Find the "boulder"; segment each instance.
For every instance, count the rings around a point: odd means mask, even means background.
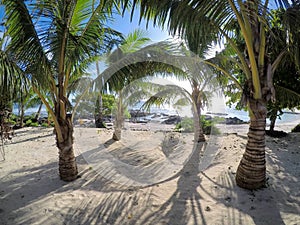
[[[144,117],[150,115],[150,113],[139,110],[130,110],[129,112],[132,118],[135,117]]]
[[[293,128],[292,131],[293,132],[300,132],[300,124],[299,124]]]
[[[243,124],[248,123],[236,117],[228,117],[230,118],[225,118],[225,123],[229,125],[238,124]]]
[[[176,115],[170,115],[172,116],[168,116],[168,118],[160,123],[164,124],[176,124],[180,122],[181,122],[181,117]]]
[[[270,136],[271,137],[279,138],[286,137],[287,135],[287,133],[283,131],[279,131],[273,130],[274,131],[266,130],[266,135]]]

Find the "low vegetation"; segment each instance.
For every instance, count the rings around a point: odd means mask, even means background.
[[[201,123],[204,134],[208,135],[211,134],[220,134],[220,130],[216,127],[216,123],[221,121],[220,120],[219,118],[213,119],[215,118],[207,118],[206,116],[202,115],[200,118],[200,123]],[[175,131],[182,132],[191,133],[189,132],[194,132],[194,120],[193,118],[185,117],[180,121],[182,122],[177,123],[175,127]]]
[[[26,127],[54,127],[54,122],[47,118],[42,118],[37,120],[34,114],[32,115],[28,115],[23,118],[22,123],[21,122],[21,117],[17,115],[13,114],[8,118],[7,122],[15,129],[21,128],[21,124],[22,124]]]

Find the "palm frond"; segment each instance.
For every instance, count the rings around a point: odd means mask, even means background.
[[[24,91],[19,87],[26,87],[27,85],[27,80],[25,74],[14,61],[11,57],[11,53],[10,55],[7,50],[0,50],[0,82],[1,104],[0,102],[1,107],[5,107],[9,106],[7,104],[11,103],[16,96],[18,92]]]
[[[190,103],[191,104],[192,104],[191,100],[191,96],[189,92],[183,88],[176,85],[173,85],[169,84],[165,85],[153,84],[158,87],[158,91],[148,98],[141,107],[141,109],[144,109],[149,111],[151,106],[155,105],[159,107],[168,104],[176,105],[180,99],[186,99],[185,101]]]
[[[73,82],[69,82],[68,91],[68,96],[70,96],[72,94],[79,95],[85,92],[86,89],[91,89],[90,87],[92,86],[93,80],[88,73],[85,77],[82,73],[81,76],[77,77],[77,79],[73,80],[71,81]]]
[[[10,38],[9,51],[14,52],[18,65],[24,70],[26,69],[26,73],[31,74],[32,78],[37,81],[40,85],[47,86],[50,84],[49,79],[52,69],[49,60],[45,51],[43,47],[43,39],[44,35],[39,36],[39,35],[36,31],[34,22],[27,6],[24,1],[11,1],[3,0],[2,2],[5,7],[6,25],[8,28],[7,32],[8,32]]]
[[[101,75],[98,79],[103,79],[109,82],[111,86],[119,87],[120,88],[132,81],[134,77],[138,79],[145,76],[153,76],[158,75],[163,76],[172,75],[179,79],[191,79],[198,80],[200,82],[211,76],[211,71],[204,61],[182,47],[181,43],[175,43],[164,41],[147,46],[133,53],[127,54],[122,57],[118,60],[110,64],[110,65]]]
[[[120,47],[120,48],[124,54],[125,52],[126,54],[134,52],[140,49],[148,44],[151,40],[151,39],[147,37],[148,33],[146,31],[139,29],[137,29],[127,35],[124,40],[124,42]]]
[[[299,92],[296,92],[287,88],[277,85],[275,86],[276,94],[276,102],[279,102],[283,107],[284,108],[289,108],[291,109],[295,107],[300,107],[300,89]]]

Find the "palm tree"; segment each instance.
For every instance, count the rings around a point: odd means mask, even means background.
[[[169,67],[174,66],[179,68],[169,75],[175,77],[180,80],[188,80],[192,91],[191,93],[184,88],[179,87],[175,85],[167,85],[155,84],[144,78],[137,80],[130,80],[119,92],[119,96],[117,104],[117,109],[116,122],[119,134],[120,134],[124,111],[127,105],[132,105],[141,99],[150,98],[143,104],[142,108],[149,110],[150,106],[154,104],[159,105],[166,103],[170,103],[171,99],[176,100],[175,104],[190,104],[191,106],[195,122],[194,124],[195,136],[195,142],[202,142],[206,140],[202,128],[200,118],[203,107],[209,104],[209,100],[212,96],[212,93],[217,93],[217,90],[220,90],[220,83],[216,75],[212,74],[208,67],[204,65],[203,60],[193,54],[180,44],[177,48],[183,54],[179,57],[175,54],[168,55],[170,63]],[[160,74],[155,74],[155,70],[148,71],[144,70],[141,74],[149,75],[153,74],[154,75],[160,76]],[[113,139],[119,140],[115,131]],[[155,45],[159,46],[159,43]]]
[[[113,140],[120,140],[122,127],[124,120],[124,114],[126,107],[122,90],[132,82],[135,80],[149,76],[154,76],[158,74],[183,74],[183,71],[179,63],[165,62],[163,55],[167,58],[174,56],[174,60],[178,45],[175,46],[172,42],[163,42],[152,44],[145,46],[150,40],[144,31],[138,29],[127,35],[120,46],[112,52],[108,54],[107,62],[108,66],[98,77],[95,81],[97,84],[96,86],[103,88],[103,84],[108,84],[109,88],[117,94],[115,121],[115,128],[113,136]]]
[[[14,56],[9,50],[7,44],[9,39],[8,39],[6,31],[4,31],[3,35],[0,39],[0,97],[1,95],[0,102],[0,110],[1,138],[5,132],[8,128],[6,124],[9,117],[12,112],[13,107],[13,103],[16,99],[17,95],[17,91],[19,88],[19,92],[23,92],[24,88],[26,85],[26,76],[19,67],[14,61]]]
[[[103,116],[103,100],[102,96],[103,94],[102,92],[104,91],[99,91],[99,94],[98,92],[96,101],[95,110],[95,114],[94,112],[95,122],[96,128],[104,128],[106,127],[104,123]],[[98,77],[100,74],[100,66],[98,60],[96,63],[96,71]],[[103,86],[102,84],[101,87]]]
[[[274,84],[276,92],[276,103],[268,102],[268,115],[270,119],[270,133],[271,135],[274,131],[275,124],[277,117],[283,114],[282,109],[293,109],[300,106],[300,92],[299,85],[300,87],[299,64],[299,55],[295,52],[299,51],[300,47],[299,37],[300,33],[300,29],[295,27],[295,30],[293,27],[292,33],[293,41],[293,48],[290,48],[291,51],[282,59],[277,69],[274,73]],[[279,53],[287,47],[284,41],[278,41],[278,39],[285,40],[287,35],[286,32],[286,25],[290,26],[290,22],[284,21],[289,17],[286,17],[286,12],[282,10],[272,10],[272,19],[271,32],[275,34],[270,36],[269,40],[270,46],[270,57],[274,60]],[[293,7],[289,10],[293,15]]]
[[[14,100],[14,104],[18,104],[18,110],[19,122],[18,127],[22,128],[24,125],[24,121],[25,111],[29,109],[29,108],[33,108],[37,107],[37,110],[34,116],[33,121],[34,122],[38,121],[39,118],[42,110],[43,103],[40,98],[36,93],[34,93],[32,86],[31,86],[29,81],[20,80],[19,83],[18,88],[17,86],[18,92],[16,93],[16,97]]]
[[[150,42],[150,39],[146,37],[146,33],[138,28],[131,33],[130,33],[125,37],[123,42],[117,49],[110,53],[107,60],[109,64],[118,61],[123,58],[128,54],[133,53],[138,50],[145,46],[146,44]],[[139,72],[132,70],[129,72],[133,75],[130,80],[130,74],[127,75],[124,80],[119,80],[119,82],[115,82],[110,85],[111,88],[116,91],[118,96],[116,100],[116,104],[115,123],[114,122],[115,127],[112,139],[117,141],[121,139],[121,130],[123,125],[124,119],[124,113],[126,109],[126,105],[123,104],[124,100],[123,98],[122,89],[135,79],[137,79],[140,75],[135,73]],[[111,80],[108,80],[108,84],[109,82]]]
[[[73,138],[72,107],[68,99],[68,90],[70,81],[73,75],[77,75],[82,61],[97,54],[101,54],[111,47],[110,42],[118,33],[111,30],[104,25],[108,18],[112,13],[112,8],[118,4],[114,1],[108,1],[104,5],[102,1],[70,0],[65,0],[51,1],[47,0],[33,1],[24,1],[18,0],[14,1],[4,0],[2,2],[5,8],[5,25],[7,26],[10,39],[9,48],[14,54],[15,60],[26,73],[30,75],[32,85],[34,90],[39,96],[53,119],[55,126],[56,141],[59,152],[59,170],[60,178],[65,181],[71,181],[77,178],[78,171],[73,148]],[[50,103],[44,96],[44,92],[50,92],[52,100],[54,104],[54,110],[51,106]]]
[[[194,120],[194,135],[195,133],[194,142],[205,142],[206,140],[200,120],[203,108],[210,105],[210,101],[214,93],[216,93],[221,89],[219,81],[216,76],[208,71],[206,73],[202,73],[198,76],[192,75],[194,76],[185,76],[184,79],[188,80],[191,88],[191,92],[185,88],[181,87],[177,85],[169,84],[168,85],[152,84],[157,87],[156,93],[154,95],[150,92],[151,97],[143,104],[143,108],[149,109],[151,105],[155,104],[159,106],[160,105],[168,103],[173,99],[175,101],[174,105],[177,106],[187,105],[191,105],[192,112]]]
[[[200,121],[201,111],[208,101],[209,96],[207,89],[215,89],[220,86],[216,76],[212,75],[207,65],[196,55],[188,50],[182,42],[173,42],[169,40],[153,44],[140,48],[147,39],[143,38],[141,31],[137,30],[127,37],[122,45],[112,53],[108,58],[109,62],[115,62],[108,69],[116,70],[108,80],[108,84],[117,92],[118,96],[116,105],[115,126],[115,131],[113,135],[113,140],[120,140],[122,125],[124,120],[123,115],[128,103],[138,96],[129,96],[133,93],[130,89],[130,84],[138,79],[142,80],[148,76],[174,76],[181,80],[189,80],[192,89],[192,93],[188,93],[188,91],[183,89],[177,89],[173,86],[174,90],[170,91],[170,85],[161,89],[160,97],[154,96],[146,103],[148,105],[166,100],[173,95],[184,93],[190,101],[195,120],[195,141],[200,142],[205,141],[205,137],[202,130]],[[199,55],[204,54],[206,49],[203,47],[197,49]],[[188,41],[190,48],[194,47],[195,42]],[[164,100],[161,97],[161,93],[166,93],[169,92]],[[106,70],[100,77],[105,76]],[[143,95],[144,97],[146,93],[138,93]]]
[[[267,115],[270,120],[270,130],[268,133],[272,135],[277,117],[283,114],[282,110],[286,108],[292,109],[300,105],[299,104],[300,94],[298,89],[300,80],[297,74],[298,68],[293,55],[289,51],[289,54],[285,54],[285,57],[281,60],[273,74],[273,79],[276,96],[276,102],[268,102],[267,107],[268,112]],[[271,10],[272,17],[270,23],[272,28],[266,32],[266,34],[268,41],[268,54],[271,60],[272,61],[287,48],[287,44],[282,40],[286,40],[286,31],[283,25],[284,24],[282,16],[286,13],[282,10]],[[239,68],[231,62],[218,62],[223,64],[223,66],[227,68],[241,80],[246,80],[245,74],[241,72]],[[236,96],[241,94],[241,92],[234,90],[231,84],[226,92],[231,102],[237,102],[241,100]],[[235,25],[235,31],[238,35],[236,36],[235,40],[241,51],[245,48],[245,43],[244,39],[240,38],[241,34],[238,26]],[[235,57],[235,53],[231,51],[231,46],[227,46],[220,54],[231,54],[231,57]],[[299,36],[294,30],[293,35]],[[237,107],[240,108],[241,106],[238,102]],[[300,48],[298,46],[294,49]]]
[[[162,25],[167,24],[170,32],[175,35],[179,34],[183,39],[194,38],[199,41],[198,44],[207,43],[207,37],[211,38],[211,34],[207,35],[207,33],[217,34],[220,40],[225,39],[235,53],[238,59],[227,58],[232,61],[242,70],[246,77],[245,83],[241,83],[233,77],[229,77],[243,90],[242,102],[248,106],[250,118],[250,125],[248,135],[248,140],[245,152],[237,170],[236,177],[237,184],[241,187],[249,189],[257,189],[265,186],[266,178],[265,143],[265,131],[267,112],[267,101],[274,100],[275,94],[273,85],[272,76],[285,52],[280,53],[274,61],[271,61],[268,55],[268,43],[266,37],[266,31],[270,29],[269,22],[269,1],[257,0],[236,1],[230,0],[204,0],[178,1],[162,0],[158,2],[154,0],[134,0],[133,5],[141,4],[141,16],[149,20],[154,18],[155,24]],[[235,22],[241,31],[241,36],[244,40],[246,45],[244,51],[240,50],[232,38],[236,34],[230,30]],[[284,0],[276,0],[279,7],[291,7],[290,1]],[[217,68],[216,64],[211,65]],[[296,4],[296,0],[291,2]]]

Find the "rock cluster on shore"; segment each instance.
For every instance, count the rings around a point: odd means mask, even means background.
[[[225,124],[231,125],[238,124],[245,124],[249,122],[247,122],[242,120],[236,117],[228,117],[230,118],[225,118]]]
[[[182,118],[178,115],[171,115],[163,113],[153,113],[137,110],[130,110],[129,112],[131,116],[130,121],[130,122],[141,123],[145,123],[149,122],[153,120],[157,120],[161,122],[159,123],[166,124],[176,124],[180,122],[181,122]],[[214,115],[215,117],[212,116],[212,113],[208,113],[205,117],[206,120],[213,120],[211,119],[216,118],[220,119],[221,123],[233,125],[236,124],[245,124],[249,122],[247,122],[242,120],[237,117],[227,117],[229,118],[222,117],[228,115],[226,114],[220,114]]]
[[[129,122],[133,123],[137,123],[146,124],[150,122],[151,122],[170,125],[175,125],[181,122],[183,117],[182,117],[178,115],[171,115],[163,113],[153,113],[137,110],[131,110],[129,111],[130,117]],[[210,115],[205,115],[205,120],[216,120],[221,124],[234,125],[243,124],[247,124],[248,122],[242,120],[237,117],[233,117],[225,118],[220,115],[214,117],[209,114]],[[93,118],[89,118],[91,119],[79,119],[74,123],[77,124],[84,125],[89,127],[94,125],[93,124]],[[105,117],[104,120],[105,123],[112,124],[113,122],[113,118],[111,117],[109,118]]]

